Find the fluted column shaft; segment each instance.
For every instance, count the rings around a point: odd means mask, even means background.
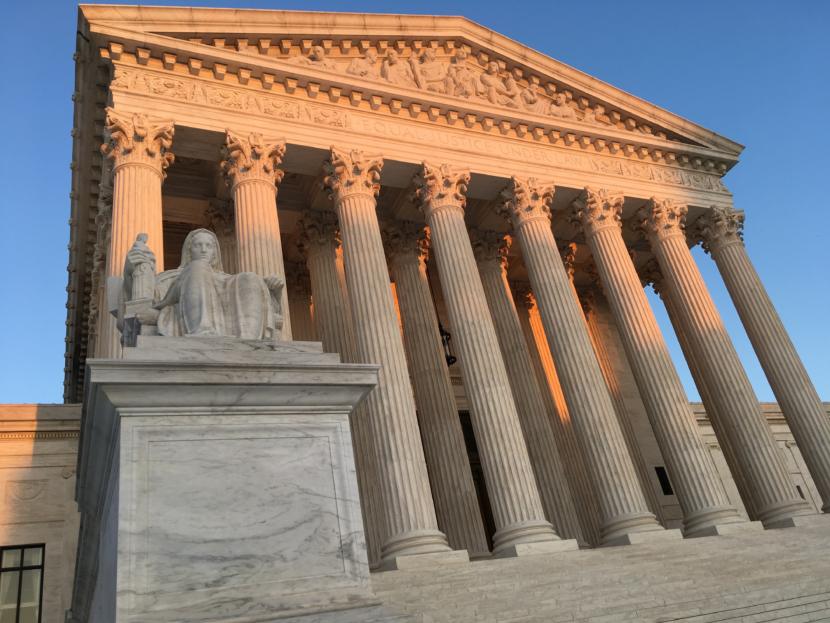
[[[714,400],[706,385],[701,368],[698,364],[694,353],[684,331],[674,304],[661,285],[661,278],[652,276],[654,289],[662,300],[693,380],[703,402],[707,417],[715,433],[720,448],[739,493],[748,517],[753,520],[757,519],[752,489],[743,473],[741,465],[729,442],[729,438],[724,427],[724,417],[718,413],[718,402]]]
[[[358,361],[351,310],[349,304],[342,264],[338,254],[340,243],[334,215],[330,212],[317,218],[306,216],[301,224],[301,250],[306,258],[314,305],[314,319],[317,337],[321,340],[325,352],[339,353],[343,362],[353,363]],[[350,421],[356,468],[370,566],[375,567],[379,565],[383,533],[377,462],[367,403],[360,403],[350,416]]]
[[[517,297],[519,319],[529,348],[535,371],[557,440],[561,460],[569,481],[572,497],[579,515],[583,533],[588,541],[594,546],[600,543],[600,514],[599,507],[591,479],[574,432],[567,406],[556,371],[535,301],[534,297],[528,292]]]
[[[380,364],[379,383],[366,399],[378,464],[378,480],[383,502],[384,536],[382,559],[389,561],[402,555],[450,551],[446,538],[438,529],[418,426],[415,405],[407,370],[404,349],[395,311],[377,216],[375,199],[382,163],[380,158],[365,157],[358,151],[348,153],[332,148],[331,159],[324,165],[325,183],[331,191],[341,231],[345,271],[354,323],[357,355],[361,362]]]
[[[603,330],[596,308],[595,294],[589,290],[582,292],[580,299],[590,339],[613,403],[628,448],[629,454],[634,464],[640,485],[649,509],[662,522],[663,510],[656,492],[650,482],[650,469],[644,457],[630,413],[625,401],[619,379],[606,345],[607,333]]]
[[[441,283],[460,363],[495,523],[494,551],[497,555],[523,543],[558,540],[557,535],[545,517],[498,342],[464,221],[464,194],[469,172],[425,165],[422,177],[415,182],[430,231]]]
[[[691,536],[703,533],[720,524],[741,522],[741,518],[729,500],[710,454],[702,439],[687,398],[639,279],[622,236],[620,218],[624,197],[587,189],[576,204],[577,216],[584,232],[623,342],[624,348],[684,515],[684,535]]]
[[[688,248],[682,225],[686,208],[668,201],[653,200],[641,212],[643,225],[663,277],[663,284],[673,301],[677,316],[697,361],[712,399],[719,404],[714,415],[724,418],[724,431],[753,492],[758,518],[767,526],[810,511],[805,503],[797,496],[778,447],[766,422],[749,380]]]
[[[155,255],[157,273],[164,270],[162,207],[162,184],[166,169],[174,158],[170,150],[174,130],[172,121],[152,122],[143,114],[127,116],[108,107],[106,123],[108,142],[102,146],[103,153],[112,159],[113,190],[110,239],[106,265],[106,277],[102,286],[106,288],[106,278],[122,276],[126,255],[140,233],[148,234],[147,244]],[[102,325],[99,334],[100,347],[95,355],[103,357],[121,357],[120,337],[114,320],[108,309],[102,309]]]
[[[587,544],[582,531],[559,454],[556,440],[537,379],[529,372],[533,365],[506,276],[504,258],[499,255],[498,242],[479,239],[474,242],[479,272],[506,368],[512,392],[546,517],[554,526],[558,534],[566,538],[577,539],[580,543]]]
[[[460,421],[444,353],[436,314],[428,282],[422,249],[404,232],[395,232],[401,235],[393,235],[388,246],[393,279],[397,287],[397,298],[403,326],[403,332],[423,441],[425,454],[439,526],[446,533],[452,549],[465,549],[473,556],[487,555],[489,551]]]
[[[246,139],[227,131],[222,165],[234,201],[234,218],[237,252],[237,267],[240,272],[252,272],[265,277],[275,275],[285,280],[285,272],[277,208],[277,186],[284,174],[277,168],[285,152],[285,141],[265,141],[261,135],[253,133]],[[290,313],[287,289],[283,287],[281,306],[283,321],[280,340],[292,340]]]
[[[780,407],[822,499],[824,513],[830,512],[830,423],[819,396],[758,274],[749,258],[740,235],[743,219],[742,215],[728,209],[714,209],[712,213],[701,219],[704,246],[716,263]]]
[[[606,385],[594,353],[581,310],[573,292],[560,257],[551,227],[549,209],[554,187],[538,187],[534,180],[519,180],[514,177],[505,193],[504,211],[510,216],[523,251],[524,259],[574,426],[596,489],[602,517],[602,543],[612,543],[630,533],[662,529],[648,509]]]
[[[292,329],[293,339],[299,341],[318,341],[313,318],[310,279],[309,273],[305,265],[296,263],[286,263],[286,287],[288,291],[288,299],[292,320]]]

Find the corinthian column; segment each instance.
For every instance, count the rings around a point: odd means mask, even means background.
[[[365,156],[358,150],[348,152],[332,147],[330,160],[324,164],[324,183],[332,195],[341,230],[345,270],[355,330],[357,356],[360,362],[380,364],[379,384],[367,397],[370,425],[377,453],[379,486],[383,502],[384,536],[382,559],[387,566],[399,566],[405,556],[419,554],[442,554],[450,551],[446,538],[438,529],[421,442],[412,390],[407,371],[404,349],[396,315],[376,212],[376,198],[383,161],[380,157]]]
[[[641,270],[641,281],[650,284],[663,303],[668,317],[676,336],[688,368],[704,405],[706,415],[715,433],[718,442],[747,514],[750,519],[757,519],[751,487],[741,471],[741,466],[731,446],[723,424],[725,418],[717,413],[718,405],[706,387],[702,372],[688,339],[685,334],[674,303],[666,292],[656,260],[650,259]]]
[[[312,300],[309,271],[304,263],[285,262],[286,276],[286,288],[288,292],[289,309],[292,317],[292,327],[293,339],[297,341],[318,341],[315,328],[312,310]]]
[[[113,188],[110,241],[106,265],[106,277],[122,276],[126,254],[140,233],[148,234],[147,243],[155,255],[157,272],[163,272],[162,184],[166,168],[173,162],[173,155],[170,151],[174,130],[173,121],[150,120],[145,114],[125,115],[107,107],[106,125],[107,141],[101,148],[104,155],[112,159]],[[120,341],[114,320],[108,310],[103,309],[99,357],[119,357],[121,352]]]
[[[535,298],[528,284],[514,284],[510,285],[516,298],[516,303],[520,321],[531,356],[536,374],[555,434],[561,459],[569,481],[572,497],[579,515],[583,533],[591,545],[598,545],[600,540],[599,525],[600,514],[597,500],[586,464],[574,432],[568,408],[559,381],[542,324]]]
[[[620,220],[624,197],[604,190],[586,189],[575,203],[574,219],[582,227],[621,337],[625,351],[683,512],[684,535],[700,536],[718,533],[718,526],[743,522],[730,503],[708,449],[702,439],[693,413],[623,239]]]
[[[703,247],[713,258],[721,274],[776,398],[821,496],[825,513],[830,513],[830,420],[800,358],[757,273],[749,258],[742,240],[743,214],[728,208],[713,208],[698,221],[698,230],[703,240]]]
[[[639,217],[663,276],[663,284],[672,300],[680,323],[702,373],[706,387],[712,399],[718,403],[715,414],[725,419],[723,429],[741,467],[741,471],[749,481],[754,494],[757,516],[767,527],[791,523],[794,516],[807,513],[809,509],[796,493],[783,460],[783,456],[771,434],[756,398],[753,389],[688,248],[683,226],[687,207],[666,200],[660,201],[653,199],[640,211]]]
[[[619,378],[606,343],[609,337],[601,325],[595,288],[584,289],[577,293],[574,280],[576,268],[575,260],[578,245],[572,242],[560,246],[560,252],[564,266],[575,295],[582,309],[592,346],[607,386],[628,450],[629,455],[633,462],[640,486],[649,510],[657,517],[658,521],[662,521],[662,507],[655,491],[650,482],[650,469],[646,461],[633,423],[631,414],[626,404]]]
[[[465,549],[473,556],[486,556],[489,551],[458,413],[426,273],[427,233],[424,227],[409,223],[385,226],[384,235],[403,326],[403,331],[426,458],[439,525],[446,534],[453,549]]]
[[[237,266],[239,272],[253,272],[262,276],[275,275],[284,279],[285,273],[276,203],[277,187],[283,176],[283,172],[277,168],[281,162],[285,152],[285,141],[266,141],[260,133],[252,133],[246,138],[242,138],[226,129],[226,143],[223,149],[222,167],[233,196],[238,259]],[[281,335],[281,340],[292,340],[290,310],[288,304],[287,289],[283,288],[281,307],[284,320]]]
[[[424,163],[422,174],[415,179],[417,199],[429,225],[445,301],[453,329],[474,429],[497,530],[494,536],[494,555],[504,556],[555,550],[562,547],[558,537],[545,517],[499,346],[464,221],[465,194],[470,172],[443,165],[436,167]]]
[[[537,379],[529,372],[533,365],[506,275],[507,252],[511,241],[510,237],[490,232],[476,232],[473,238],[473,246],[481,279],[506,368],[513,395],[545,514],[561,536],[578,540],[582,545],[587,543],[580,526],[570,489],[560,458],[554,434]]]
[[[352,363],[359,361],[355,342],[352,316],[342,266],[338,256],[340,238],[335,215],[329,211],[317,213],[307,212],[300,224],[300,251],[306,258],[314,304],[314,319],[317,335],[321,341],[325,352],[339,353],[343,362]],[[369,406],[379,404],[363,402],[350,415],[356,470],[370,566],[374,568],[379,565],[382,534],[381,500],[379,494],[377,462],[370,423]]]
[[[234,227],[234,218],[233,207],[229,201],[220,199],[211,199],[205,215],[208,228],[212,230],[217,236],[221,250],[223,270],[231,275],[239,272],[237,265],[238,255],[237,245]]]
[[[503,211],[511,220],[522,247],[524,258],[572,420],[596,490],[601,513],[601,542],[608,545],[631,543],[643,538],[637,533],[662,531],[653,514],[649,512],[600,368],[595,357],[582,313],[563,266],[551,228],[550,207],[554,189],[552,184],[538,184],[535,179],[521,180],[514,177],[504,193]],[[676,532],[661,532],[662,537]]]

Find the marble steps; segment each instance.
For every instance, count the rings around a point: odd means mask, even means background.
[[[538,556],[516,559],[479,561],[455,567],[373,574],[374,590],[390,610],[412,614],[416,620],[430,623],[471,621],[482,622],[631,621],[709,623],[720,621],[771,621],[830,620],[830,516],[824,525],[664,543],[571,552],[553,556]]]

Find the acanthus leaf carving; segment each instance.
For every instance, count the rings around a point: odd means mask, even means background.
[[[414,198],[420,209],[427,213],[443,207],[453,206],[463,210],[466,204],[466,194],[470,179],[470,170],[466,168],[458,168],[445,164],[433,165],[423,161],[420,173],[414,177],[413,182],[415,189]]]
[[[250,133],[247,138],[243,138],[229,130],[226,130],[226,142],[222,152],[223,159],[221,163],[222,170],[231,186],[235,185],[250,179],[261,179],[278,185],[283,176],[283,172],[277,168],[281,164],[286,149],[284,140],[266,140],[261,133],[254,132]]]
[[[684,224],[688,206],[669,199],[659,199],[653,197],[637,212],[636,227],[642,231],[647,237],[659,240],[675,235],[684,236]]]
[[[411,261],[426,262],[428,258],[430,241],[430,232],[428,227],[418,223],[404,221],[388,222],[382,223],[381,230],[384,246],[388,259],[392,262],[406,262]]]
[[[513,241],[510,235],[493,231],[473,230],[470,233],[471,242],[476,260],[479,264],[494,262],[498,264],[500,268],[506,269],[509,251]]]
[[[550,208],[556,186],[551,182],[543,182],[533,178],[520,178],[516,176],[512,176],[509,184],[501,193],[502,200],[497,209],[501,214],[509,219],[516,229],[530,220],[543,219],[549,222],[551,217]]]
[[[334,199],[339,200],[354,194],[369,194],[375,198],[380,191],[380,177],[384,159],[380,156],[365,155],[362,150],[345,150],[332,146],[330,150],[330,157],[323,165],[323,185]]]
[[[324,211],[306,211],[298,225],[299,237],[297,243],[298,249],[305,258],[317,248],[330,246],[336,249],[341,244],[340,233],[336,215],[330,210]]]
[[[710,254],[715,250],[729,245],[742,243],[743,239],[744,214],[729,207],[714,206],[696,221],[693,233],[695,237],[700,239],[705,252]]]
[[[174,131],[174,122],[170,120],[153,120],[143,113],[122,114],[111,107],[106,107],[105,133],[106,140],[101,147],[102,154],[112,159],[116,168],[124,164],[133,163],[146,164],[154,168],[163,176],[164,172],[174,159],[173,153],[169,151],[172,146]]]
[[[585,234],[589,236],[606,227],[612,227],[621,228],[621,217],[624,200],[624,196],[622,192],[603,189],[585,188],[572,204],[571,221],[584,230]]]

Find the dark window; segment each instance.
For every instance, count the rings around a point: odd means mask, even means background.
[[[796,488],[799,494],[802,499],[806,499],[804,493],[802,489],[799,485],[796,485]]]
[[[655,466],[655,470],[662,490],[663,495],[673,495],[673,489],[670,482],[666,469],[662,466]]]
[[[43,588],[43,571],[45,547],[43,544],[0,547],[0,623],[40,623]]]

